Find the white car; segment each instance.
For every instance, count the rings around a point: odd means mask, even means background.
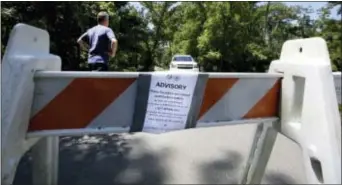
[[[170,71],[177,70],[179,71],[180,70],[197,71],[198,73],[199,69],[198,64],[192,57],[193,56],[187,55],[174,55],[172,59],[169,68]]]

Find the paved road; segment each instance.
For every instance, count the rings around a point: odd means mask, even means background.
[[[65,137],[60,140],[60,164],[59,185],[66,185],[115,184],[120,183],[131,184],[169,184],[173,183],[184,184],[205,184],[214,183],[218,184],[237,183],[241,177],[255,129],[255,125],[245,125],[241,126],[232,126],[198,129],[169,133],[161,135],[137,134],[111,135],[100,137]],[[306,182],[303,173],[303,166],[299,147],[279,134],[271,157],[263,183],[278,184],[301,184]],[[21,162],[14,185],[27,185],[31,184],[29,153]]]

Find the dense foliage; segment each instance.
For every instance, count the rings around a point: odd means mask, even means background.
[[[51,38],[51,52],[60,56],[63,61],[63,70],[84,70],[87,53],[80,50],[76,42],[77,38],[85,31],[96,23],[95,16],[101,10],[105,10],[111,15],[110,26],[114,31],[119,41],[119,47],[117,57],[111,60],[110,70],[121,71],[146,71],[153,70],[155,66],[167,67],[172,55],[177,54],[190,54],[198,61],[205,71],[265,71],[272,60],[278,58],[283,42],[289,39],[302,38],[317,36],[323,37],[327,41],[333,65],[333,69],[341,71],[342,65],[341,49],[342,45],[342,35],[341,20],[330,19],[331,8],[338,6],[341,17],[341,2],[333,2],[329,3],[319,11],[319,16],[317,20],[313,20],[309,15],[312,10],[297,6],[290,7],[280,2],[269,2],[265,3],[249,2],[141,2],[142,10],[137,9],[127,2],[33,2],[1,2],[1,53],[3,54],[11,29],[17,23],[22,22],[48,30]]]

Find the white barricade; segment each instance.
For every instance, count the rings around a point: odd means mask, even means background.
[[[33,80],[35,72],[39,70],[61,70],[61,59],[57,56],[49,53],[50,42],[48,33],[44,30],[39,29],[23,24],[19,24],[14,27],[11,33],[2,62],[1,81],[2,90],[1,91],[2,102],[1,121],[2,130],[1,134],[2,146],[1,144],[2,157],[1,184],[11,184],[13,180],[17,166],[22,155],[38,141],[38,138],[26,139],[32,103],[35,84]],[[39,150],[43,154],[47,150]]]
[[[281,94],[281,127],[280,132],[294,141],[299,144],[302,150],[308,184],[341,184],[341,122],[338,109],[337,97],[335,92],[334,82],[329,55],[326,43],[322,38],[311,38],[309,39],[302,39],[285,42],[282,49],[280,60],[271,62],[270,71],[276,73],[282,73],[284,76],[282,81]]]

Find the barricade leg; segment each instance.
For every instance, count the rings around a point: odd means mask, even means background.
[[[58,167],[59,162],[58,158],[59,152],[59,137],[57,136],[50,136],[52,137],[47,137],[43,138],[32,148],[33,168],[33,184],[36,185],[58,185]]]
[[[276,128],[279,123],[277,120],[276,122],[266,123],[260,123],[257,128],[255,134],[251,148],[248,160],[242,177],[241,184],[260,184],[266,169],[267,164],[273,149],[277,135],[277,131]]]
[[[10,143],[14,145],[9,146],[4,143],[3,143],[2,147],[1,170],[1,184],[4,185],[11,185],[13,182],[16,172],[17,167],[20,161],[20,160],[27,150],[31,148],[39,139],[35,138],[33,138],[22,142],[12,142]]]

